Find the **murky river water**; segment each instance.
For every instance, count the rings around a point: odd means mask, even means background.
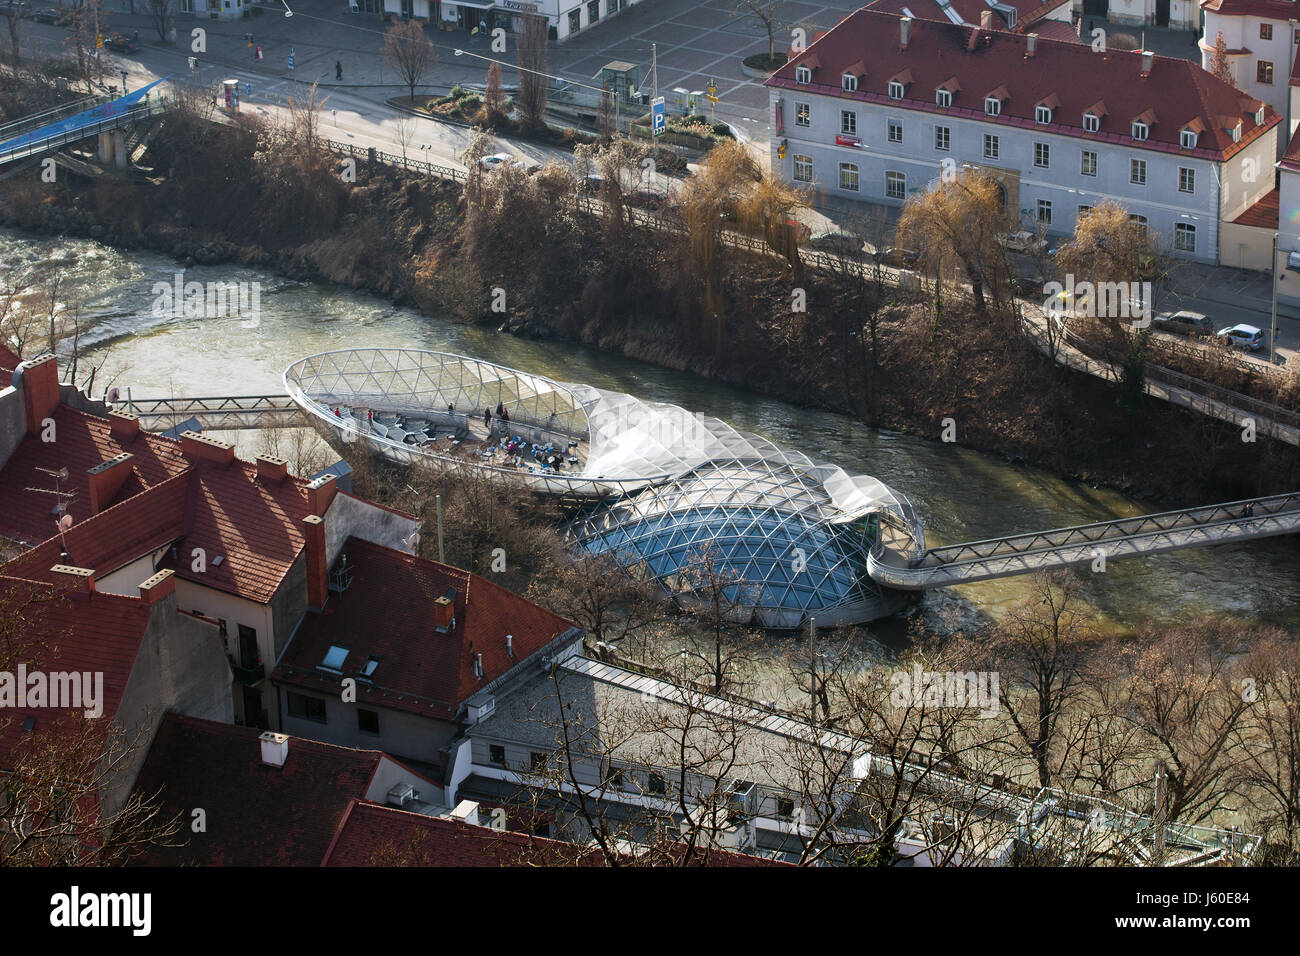
[[[180,267],[171,259],[148,253],[124,253],[89,241],[35,239],[0,231],[0,268],[21,269],[44,260],[59,264],[62,300],[80,302],[93,327],[87,340],[92,354],[108,353],[104,372],[137,397],[283,393],[282,370],[302,356],[330,349],[403,346],[463,353],[561,380],[615,389],[712,415],[853,471],[873,475],[910,496],[934,545],[1140,514],[1145,508],[1116,493],[1096,490],[961,448],[871,429],[834,414],[803,409],[690,375],[569,345],[526,341],[421,315],[365,295],[228,266],[190,268],[185,281],[260,282],[261,322],[252,329],[239,317],[199,320],[153,315],[153,283],[171,281]],[[1085,594],[1111,628],[1126,631],[1147,623],[1213,611],[1300,628],[1300,540],[1285,538],[1110,562],[1104,573],[1086,575]],[[1026,580],[1011,578],[929,595],[928,603],[993,615],[1026,595]]]

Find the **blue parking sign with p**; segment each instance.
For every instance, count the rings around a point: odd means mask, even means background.
[[[661,96],[654,99],[652,103],[652,133],[656,136],[662,135],[665,131],[666,127],[666,117],[664,97]]]

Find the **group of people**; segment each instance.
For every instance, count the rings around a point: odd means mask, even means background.
[[[499,401],[496,411],[496,416],[501,422],[508,423],[510,420],[508,411]],[[492,412],[490,408],[484,408],[484,422],[490,432],[492,419]]]

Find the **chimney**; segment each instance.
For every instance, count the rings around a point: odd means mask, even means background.
[[[283,767],[287,759],[289,735],[266,731],[259,736],[261,756],[262,762],[266,765],[279,768]]]
[[[513,648],[513,636],[509,634],[506,637],[506,647],[508,655],[512,658],[515,656]]]
[[[42,428],[42,422],[54,412],[60,402],[59,375],[57,361],[54,355],[45,354],[20,364],[12,384],[16,386],[22,384],[28,434],[39,434]]]
[[[1036,47],[1038,39],[1038,34],[1035,33],[1031,33],[1026,36],[1027,45],[1026,50],[1026,55],[1030,57],[1034,56],[1036,52]]]
[[[900,49],[906,50],[910,41],[910,35],[912,24],[912,18],[905,16],[899,20],[900,32]]]
[[[328,571],[324,520],[317,515],[308,515],[303,520],[304,528],[308,597],[310,607],[323,608],[328,598]]]
[[[260,455],[255,458],[258,478],[268,482],[278,483],[284,480],[287,475],[287,461],[281,458],[267,455]]]
[[[1141,75],[1146,77],[1152,72],[1154,60],[1154,53],[1144,50],[1141,54]]]
[[[152,605],[157,603],[175,592],[175,577],[173,571],[164,569],[156,573],[139,585],[140,598],[147,605]]]
[[[76,591],[84,593],[95,593],[94,578],[95,572],[91,569],[83,568],[62,564],[56,564],[50,568],[50,572],[55,575],[56,585],[62,585],[71,591]]]
[[[193,431],[182,432],[182,454],[191,461],[209,461],[222,465],[228,465],[234,461],[234,444],[217,440]]]
[[[108,417],[110,424],[111,434],[124,443],[129,442],[135,438],[141,430],[138,416],[130,414],[113,411],[108,413]]]
[[[980,29],[985,31],[994,30],[994,11],[989,9],[981,10],[980,23]]]
[[[92,516],[106,509],[121,488],[126,479],[132,472],[132,453],[121,453],[89,469],[89,505]]]
[[[433,619],[435,630],[439,633],[447,633],[454,624],[454,603],[450,598],[443,596],[435,600]]]
[[[480,825],[479,816],[479,803],[469,800],[461,800],[453,810],[451,814],[452,819],[458,822],[464,823],[476,826]]]
[[[325,475],[314,480],[307,485],[307,500],[309,511],[313,514],[323,517],[333,500],[338,490],[335,475]]]

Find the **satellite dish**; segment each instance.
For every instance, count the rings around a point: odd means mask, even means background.
[[[120,393],[119,388],[116,386],[110,388],[106,397],[108,402],[113,403],[117,403]]]
[[[420,541],[420,536],[418,532],[414,532],[402,542],[409,547],[410,547],[413,554],[417,554]]]
[[[61,531],[65,531],[71,528],[73,524],[73,520],[72,516],[68,514],[64,514],[59,520],[58,524]]]

